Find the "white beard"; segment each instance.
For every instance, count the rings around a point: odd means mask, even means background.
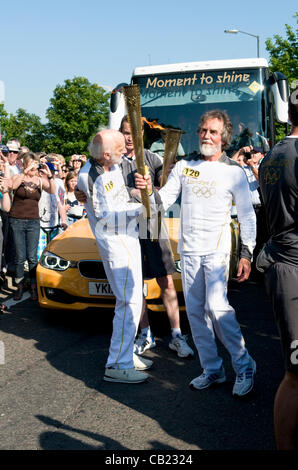
[[[218,145],[219,146],[212,144],[213,145],[204,143],[200,145],[200,150],[202,155],[206,157],[210,157],[217,153],[220,149],[220,146]]]
[[[112,154],[111,163],[115,164],[113,165],[117,164],[120,164],[122,160],[122,156],[120,157],[116,157],[113,155]]]

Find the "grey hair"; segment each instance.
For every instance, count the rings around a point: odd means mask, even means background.
[[[93,158],[96,160],[100,160],[102,156],[103,152],[103,145],[101,141],[96,143],[94,143],[94,139],[95,137],[94,135],[91,141],[88,146],[88,150],[92,158]],[[107,129],[107,127],[105,126],[99,126],[97,133]]]
[[[94,136],[89,144],[88,149],[88,150],[92,158],[93,158],[96,160],[100,160],[103,154],[103,146],[101,141],[94,143]]]

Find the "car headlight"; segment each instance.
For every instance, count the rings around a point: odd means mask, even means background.
[[[77,263],[67,260],[52,253],[47,251],[45,251],[41,256],[39,261],[42,266],[48,269],[50,269],[58,271],[64,271],[68,269],[69,268],[73,268],[77,267]]]
[[[180,273],[181,273],[181,260],[176,260],[175,263],[176,271]]]

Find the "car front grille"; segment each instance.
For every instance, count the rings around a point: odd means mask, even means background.
[[[64,304],[70,305],[74,303],[93,304],[99,304],[114,307],[115,303],[115,297],[111,298],[101,297],[102,298],[96,297],[87,297],[77,296],[71,295],[64,291],[60,289],[48,288],[41,287],[41,292],[42,296],[52,301]]]
[[[83,260],[78,263],[78,269],[81,276],[88,279],[105,280],[107,280],[107,278],[102,261],[94,260]]]

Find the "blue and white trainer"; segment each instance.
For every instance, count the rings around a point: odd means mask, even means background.
[[[139,354],[137,355],[142,355],[146,350],[154,348],[156,345],[154,337],[152,332],[151,331],[148,335],[144,334],[139,334],[135,341],[134,348],[134,353]]]
[[[218,384],[222,383],[226,381],[226,377],[224,368],[222,366],[219,371],[209,374],[204,371],[201,375],[192,380],[189,385],[192,388],[200,390],[207,388],[214,384]]]
[[[237,375],[235,383],[233,389],[232,394],[236,396],[243,396],[249,393],[252,389],[254,385],[254,377],[256,373],[256,363],[252,358],[250,364],[243,373]]]
[[[184,358],[189,356],[193,356],[194,352],[188,344],[186,340],[186,336],[184,335],[178,335],[174,337],[173,337],[170,342],[169,344],[169,348],[177,352],[178,357]]]

